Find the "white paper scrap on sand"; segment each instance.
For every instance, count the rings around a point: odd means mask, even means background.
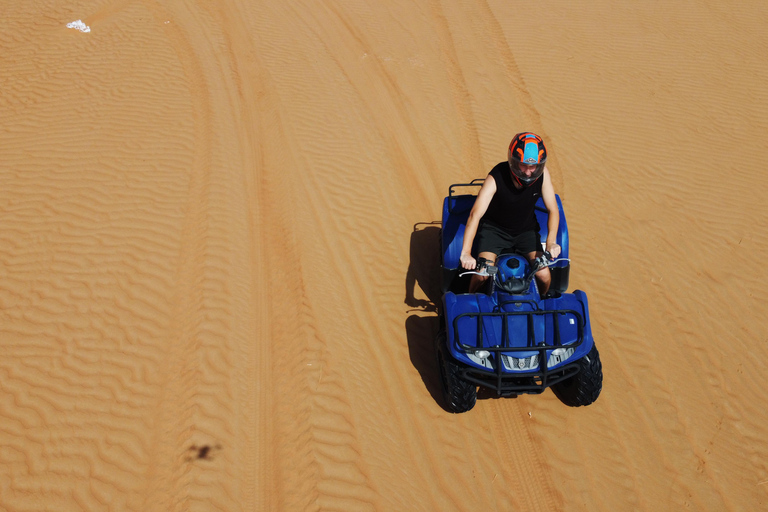
[[[83,21],[79,19],[75,21],[67,24],[67,28],[73,28],[85,33],[89,33],[90,31],[90,27],[86,25]]]

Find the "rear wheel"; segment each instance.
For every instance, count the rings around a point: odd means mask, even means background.
[[[552,386],[552,389],[556,396],[565,404],[573,407],[589,405],[593,403],[598,397],[602,388],[602,366],[596,346],[593,346],[588,354],[578,361],[580,368],[579,373],[568,379]]]
[[[458,413],[466,412],[472,409],[476,403],[477,395],[477,390],[476,386],[466,381],[461,377],[460,366],[452,360],[451,356],[444,353],[446,349],[446,336],[445,332],[441,330],[436,339],[438,364],[440,372],[443,390],[443,395],[447,407],[451,412]]]

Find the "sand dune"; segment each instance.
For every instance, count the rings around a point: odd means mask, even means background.
[[[768,249],[763,162],[768,157],[767,6],[760,2],[704,4],[593,2],[386,2],[148,2],[126,1],[4,5],[4,30],[0,32],[0,235],[0,510],[75,510],[757,510],[768,503],[768,416],[762,382],[768,362],[765,311],[768,276],[759,259]],[[469,414],[451,415],[442,408],[432,346],[439,300],[438,243],[441,202],[450,184],[484,176],[504,156],[512,134],[533,130],[547,139],[555,188],[562,197],[571,233],[571,288],[586,290],[605,377],[601,398],[587,408],[567,408],[552,394],[481,400]],[[89,34],[65,27],[78,18],[91,28]]]

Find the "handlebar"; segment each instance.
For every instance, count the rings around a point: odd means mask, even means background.
[[[460,277],[470,274],[486,277],[493,277],[495,286],[506,292],[516,294],[523,293],[529,286],[536,273],[541,270],[563,261],[570,262],[569,258],[561,258],[553,259],[550,252],[545,251],[543,255],[529,262],[530,270],[523,278],[510,278],[505,281],[500,281],[499,270],[497,266],[489,265],[487,260],[483,258],[479,258],[475,270],[467,271],[459,274]]]
[[[487,277],[496,275],[498,272],[498,267],[488,264],[489,260],[482,258],[478,258],[475,270],[467,271],[459,274],[460,278],[465,275],[472,274]]]
[[[538,263],[538,267],[537,270],[541,270],[543,268],[549,267],[553,265],[562,261],[570,262],[570,258],[560,258],[554,259],[549,251],[545,251],[541,257],[535,259],[534,262]]]

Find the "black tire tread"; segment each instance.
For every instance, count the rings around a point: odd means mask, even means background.
[[[580,369],[579,373],[568,379],[552,386],[552,389],[555,394],[564,404],[572,407],[576,407],[589,405],[596,401],[601,391],[603,378],[602,371],[602,367],[598,350],[594,344],[589,353],[579,361]]]
[[[445,338],[445,332],[440,332],[437,337],[437,356],[443,391],[444,398],[447,409],[454,413],[461,413],[469,411],[475,406],[477,398],[477,389],[475,385],[468,382],[463,379],[460,374],[460,366],[443,353]]]

